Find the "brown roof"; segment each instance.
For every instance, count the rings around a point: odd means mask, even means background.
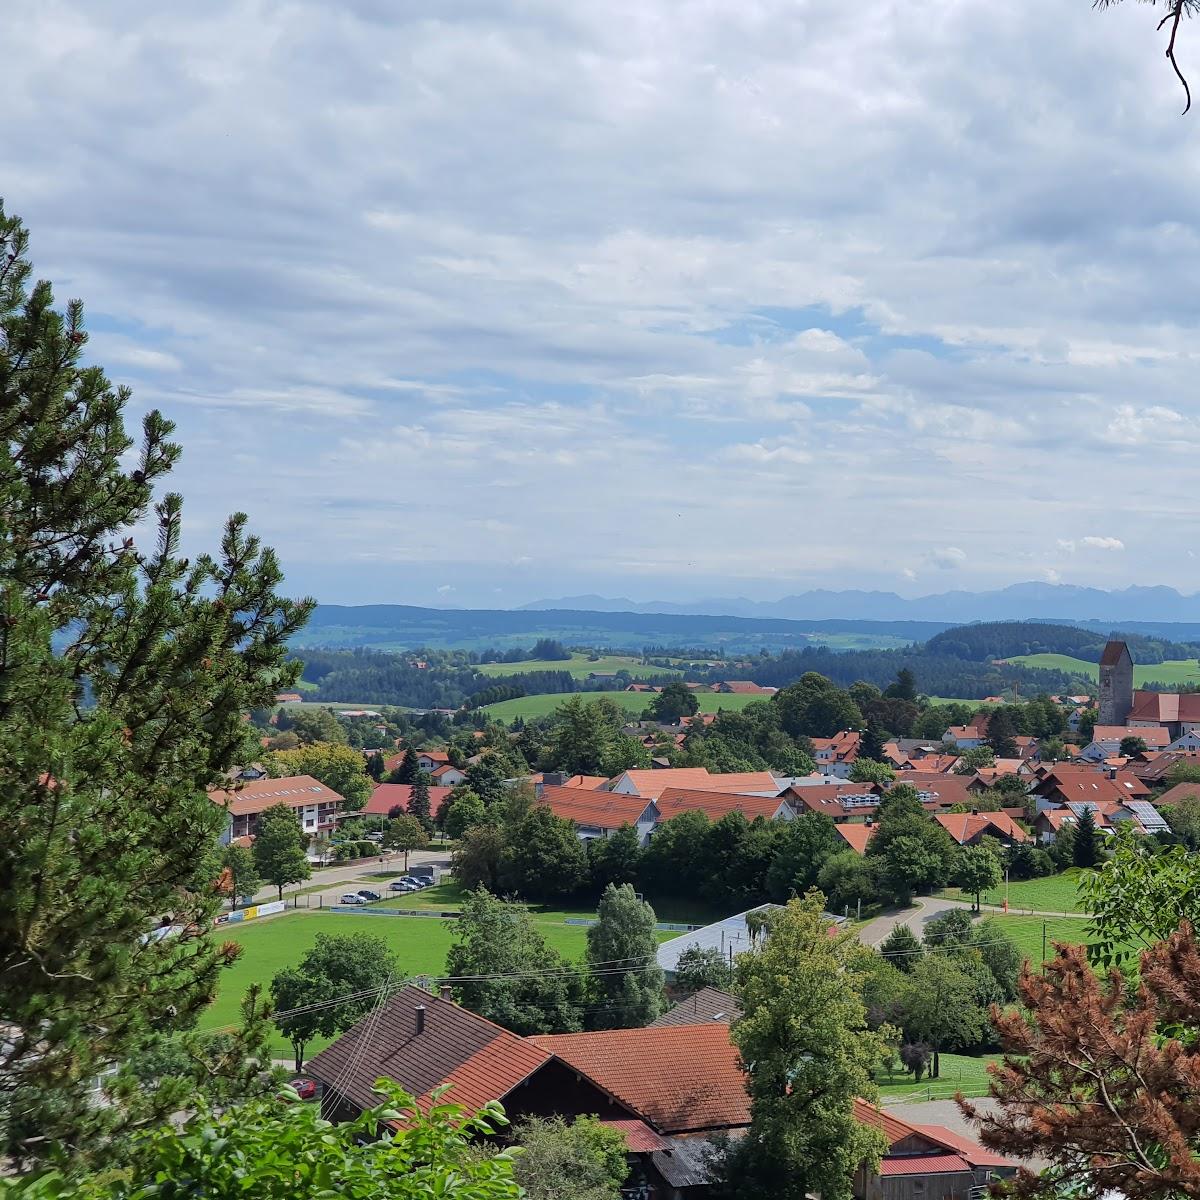
[[[875,785],[848,783],[832,785],[803,785],[790,787],[785,794],[794,810],[825,814],[835,819],[844,818],[854,813],[860,814],[865,810],[869,810],[865,802],[848,809],[842,802],[842,797],[852,796],[857,797],[872,795],[878,804],[879,797]]]
[[[1145,691],[1134,691],[1132,708],[1126,720],[1131,723],[1137,721],[1152,721],[1165,724],[1200,722],[1200,693],[1176,693]]]
[[[1115,741],[1119,742],[1127,737],[1141,738],[1149,748],[1165,748],[1172,740],[1169,730],[1164,727],[1103,726],[1096,725],[1093,734],[1093,741]]]
[[[542,785],[538,793],[538,803],[548,806],[555,815],[582,825],[605,829],[617,829],[626,824],[635,825],[640,817],[653,802],[642,796],[631,796],[607,792],[593,791],[577,787]]]
[[[714,774],[702,768],[633,769],[624,772],[617,779],[628,779],[640,795],[656,799],[666,788],[686,788],[715,792],[779,794],[780,789],[769,771]]]
[[[208,794],[213,801],[226,807],[231,814],[236,816],[256,814],[280,803],[294,808],[323,803],[343,803],[345,798],[309,775],[296,776],[245,781],[237,788],[212,790]]]
[[[1200,783],[1180,783],[1170,788],[1155,801],[1155,805],[1170,806],[1177,804],[1182,800],[1200,798]]]
[[[1101,666],[1115,666],[1129,653],[1127,645],[1124,641],[1111,640],[1106,643],[1099,662]]]
[[[729,1038],[729,1027],[721,1021],[709,1024],[665,1026],[531,1037],[525,1040],[565,1061],[646,1120],[661,1133],[668,1134],[743,1126],[749,1123],[749,1103],[738,1053]]]
[[[1029,841],[1029,836],[1008,816],[1001,812],[975,814],[971,813],[936,814],[934,819],[962,846],[979,836],[986,834],[1021,842]]]
[[[676,788],[672,787],[663,790],[656,803],[663,820],[667,820],[684,812],[699,811],[706,813],[712,821],[732,812],[741,812],[749,821],[759,816],[770,820],[786,805],[782,796],[764,797],[708,790]]]
[[[930,810],[945,809],[958,804],[970,805],[976,798],[970,787],[972,777],[960,775],[906,771],[897,775],[892,787],[904,784],[915,788],[922,796],[923,801]]]
[[[489,1099],[500,1099],[551,1058],[536,1045],[451,1002],[433,996],[418,987],[406,986],[309,1061],[307,1072],[363,1109],[379,1102],[372,1085],[381,1077],[393,1079],[415,1097],[424,1112],[432,1105],[431,1091],[444,1082],[454,1087],[447,1099],[473,1110]],[[417,1033],[417,1007],[425,1009],[424,1029]]]
[[[1060,764],[1048,771],[1034,789],[1037,793],[1050,798],[1057,797],[1064,801],[1086,800],[1091,801],[1122,801],[1143,798],[1149,794],[1149,789],[1145,782],[1129,771],[1120,770],[1115,772],[1115,778],[1111,778],[1108,772],[1095,767]]]
[[[624,1135],[627,1152],[636,1154],[670,1150],[672,1145],[661,1137],[642,1121],[634,1119],[601,1119],[599,1123]]]
[[[412,785],[381,783],[376,786],[367,804],[353,815],[387,815],[392,808],[399,806],[407,813],[411,799]],[[429,790],[431,812],[436,813],[443,800],[449,795],[452,789],[444,786],[430,785]]]
[[[716,1022],[729,1023],[742,1015],[738,1002],[732,995],[714,987],[705,987],[676,1004],[669,1010],[651,1023],[650,1028],[667,1026],[705,1024]]]

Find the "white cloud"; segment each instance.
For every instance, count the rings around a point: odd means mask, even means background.
[[[851,9],[783,0],[679,6],[666,0],[384,5],[375,0],[224,0],[202,9],[171,8],[151,22],[118,0],[50,0],[0,7],[7,131],[0,153],[7,204],[30,222],[37,271],[89,305],[94,359],[178,421],[186,452],[176,485],[188,496],[187,538],[211,543],[222,511],[244,507],[302,585],[332,600],[433,599],[423,562],[466,604],[502,585],[515,604],[547,589],[535,564],[553,562],[556,589],[614,591],[616,572],[636,571],[654,595],[778,592],[800,586],[890,586],[900,561],[956,571],[962,586],[994,586],[1037,574],[1028,531],[1112,528],[1115,507],[1140,523],[1166,519],[1182,541],[1200,535],[1188,498],[1200,431],[1193,281],[1200,270],[1200,222],[1177,198],[1200,186],[1200,164],[1151,20],[1134,4],[1095,14],[1069,0],[1007,9],[878,0]],[[1200,584],[1194,564],[1157,539],[1132,539],[1122,559],[1079,550],[1122,550],[1119,538],[1068,536],[1041,558],[1070,555],[1072,582]]]

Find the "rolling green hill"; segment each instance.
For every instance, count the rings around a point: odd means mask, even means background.
[[[571,660],[532,660],[507,663],[488,663],[479,665],[478,669],[481,674],[497,677],[529,672],[552,671],[566,671],[577,679],[584,679],[591,673],[614,673],[624,670],[637,679],[671,673],[665,668],[643,665],[638,657],[617,655],[603,656],[590,662],[587,655],[573,654]]]
[[[1200,685],[1200,663],[1194,659],[1182,660],[1170,660],[1155,664],[1134,665],[1134,681],[1136,687],[1143,688],[1155,683],[1167,685]],[[1032,668],[1051,669],[1085,676],[1094,682],[1098,682],[1098,664],[1059,654],[1034,654],[1015,657],[1006,661]]]
[[[604,697],[613,700],[633,715],[641,714],[653,698],[651,694],[624,692],[573,693],[526,696],[489,705],[482,709],[491,718],[507,722],[519,717],[525,719],[546,716],[567,700],[580,695],[586,702]],[[769,699],[763,696],[702,693],[697,696],[701,712],[734,711],[740,710],[752,701]]]

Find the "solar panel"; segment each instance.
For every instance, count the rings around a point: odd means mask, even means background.
[[[1167,822],[1153,805],[1146,801],[1127,801],[1125,805],[1138,819],[1147,832],[1168,832],[1170,828]]]

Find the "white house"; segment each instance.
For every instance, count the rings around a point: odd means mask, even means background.
[[[948,728],[943,735],[943,742],[955,744],[959,750],[966,750],[980,747],[985,744],[986,739],[982,731],[977,726],[954,726]]]

